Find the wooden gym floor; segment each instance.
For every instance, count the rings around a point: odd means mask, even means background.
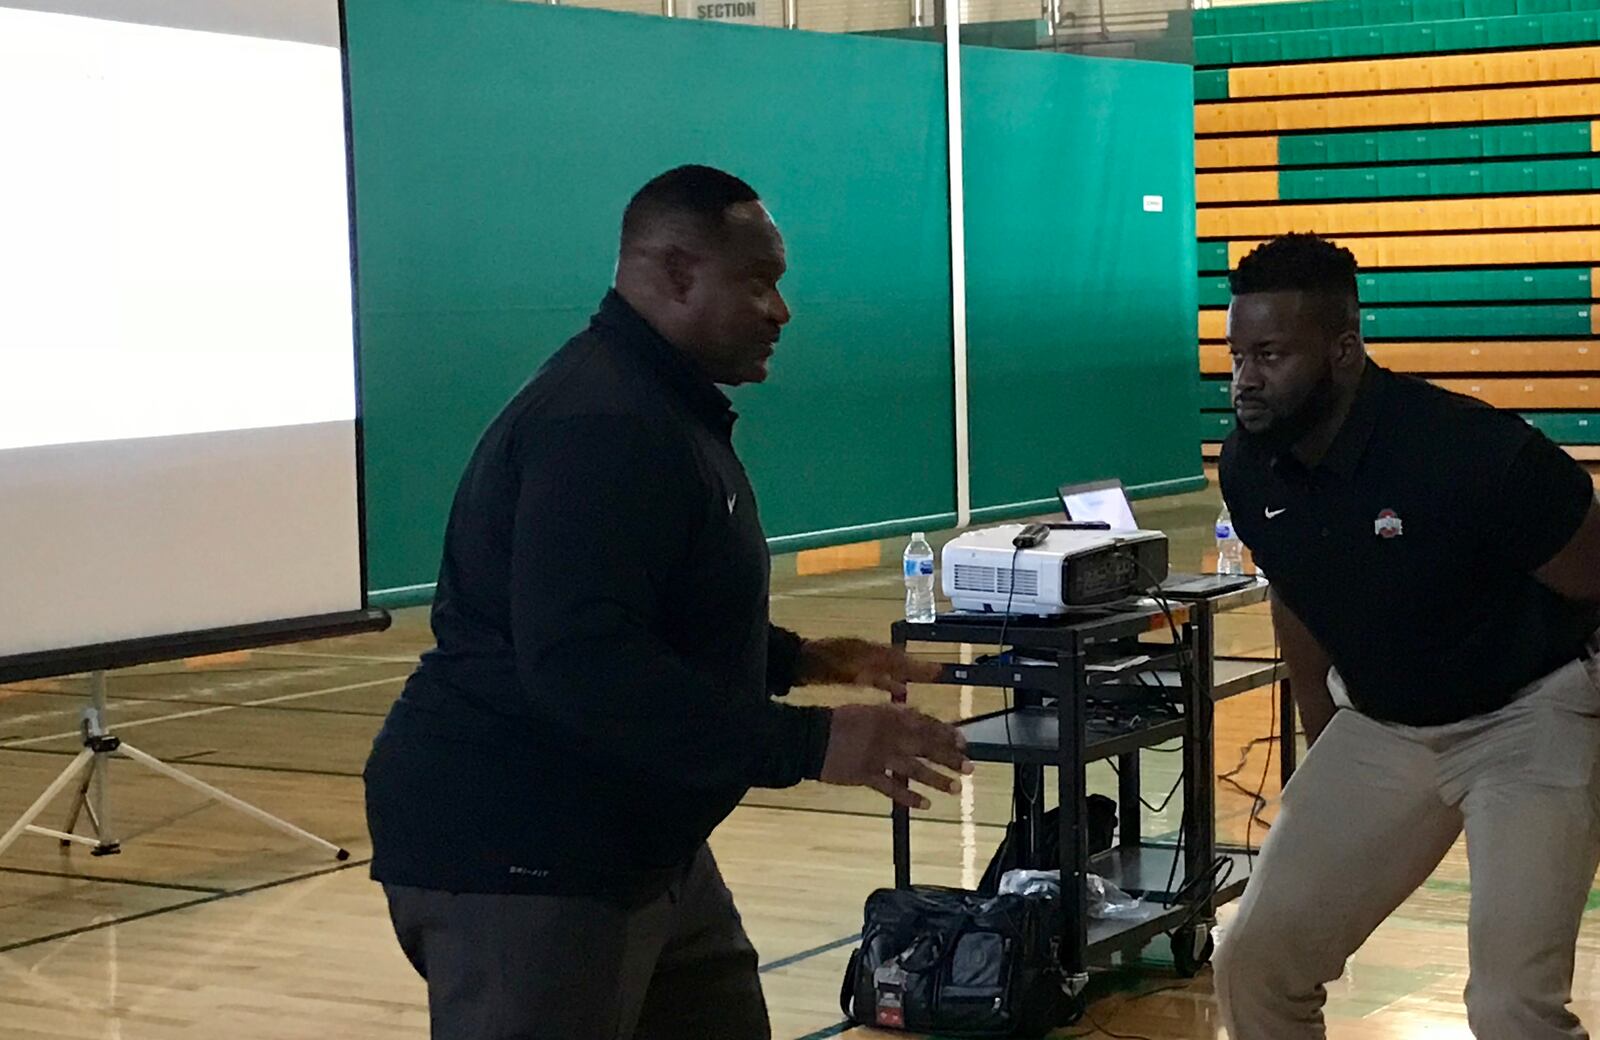
[[[112,676],[111,721],[124,740],[353,851],[344,865],[121,760],[111,770],[110,805],[125,852],[103,860],[27,835],[0,861],[0,1036],[7,1040],[212,1040],[426,1037],[425,991],[392,941],[379,888],[368,879],[360,771],[371,738],[418,652],[430,644],[424,611],[407,610],[388,633],[146,668]],[[835,995],[866,894],[890,881],[887,803],[874,793],[809,785],[786,791],[754,791],[712,840],[763,960],[764,981],[777,1040],[879,1034],[844,1030]],[[1460,995],[1465,979],[1468,878],[1459,847],[1426,885],[1360,952],[1330,995],[1332,1035],[1355,1040],[1467,1037]],[[73,679],[0,687],[0,831],[10,824],[78,750],[75,729],[83,682]],[[1092,1016],[1065,1036],[1222,1037],[1208,975],[1187,982],[1172,975],[1164,941],[1155,943],[1136,967],[1097,980]],[[902,607],[897,563],[829,573],[812,558],[797,567],[782,562],[774,589],[775,619],[812,636],[852,634],[882,639]],[[1010,776],[1000,767],[982,765],[959,796],[939,799],[913,822],[914,878],[970,886],[988,861],[1006,816]],[[1257,742],[1231,783],[1218,784],[1219,836],[1259,844],[1263,828],[1249,819],[1255,789],[1276,803],[1278,765]],[[1175,569],[1200,566],[1217,506],[1215,490],[1140,505],[1141,520],[1173,535]],[[1228,772],[1274,723],[1272,700],[1264,690],[1222,704],[1217,727],[1217,769]],[[1576,1010],[1592,1023],[1600,1022],[1600,922],[1586,926],[1578,959]],[[1224,618],[1220,651],[1268,656],[1274,644],[1264,607]],[[923,687],[912,695],[917,706],[950,719],[998,707],[998,692]],[[1176,755],[1149,754],[1145,766],[1146,799],[1158,805],[1176,778]],[[1181,798],[1146,816],[1147,834],[1176,830]],[[799,702],[836,703],[850,694],[826,689],[796,692]],[[1115,794],[1109,769],[1098,766],[1096,788]],[[42,822],[59,827],[59,808]]]

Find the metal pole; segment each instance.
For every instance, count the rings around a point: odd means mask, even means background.
[[[896,803],[891,807],[891,824],[894,877],[894,887],[898,889],[910,888],[911,854],[910,850],[909,809]],[[897,623],[893,630],[893,645],[903,651],[908,643],[905,632]],[[907,696],[899,692],[891,692],[891,703],[906,704]]]
[[[793,30],[799,28],[798,7],[798,0],[785,0],[784,7],[784,28]]]
[[[101,846],[115,846],[117,842],[113,835],[107,797],[106,775],[109,767],[108,755],[99,755],[93,764],[91,775],[91,789],[87,806],[91,821],[94,825],[97,838]],[[91,736],[103,736],[106,732],[107,688],[105,671],[96,671],[90,674],[90,707],[91,719],[86,720]]]
[[[951,266],[952,353],[954,380],[955,495],[957,510],[956,526],[963,529],[971,523],[971,468],[968,399],[967,281],[966,264],[960,28],[962,19],[961,0],[939,0],[938,7],[945,22],[947,117],[947,149]]]

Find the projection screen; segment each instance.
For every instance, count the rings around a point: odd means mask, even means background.
[[[381,613],[367,611],[364,587],[350,190],[341,19],[337,0],[0,0],[0,467],[0,678],[62,673],[383,624]]]

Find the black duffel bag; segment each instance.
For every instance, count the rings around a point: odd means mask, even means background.
[[[1024,825],[1015,821],[1008,824],[1004,836],[976,889],[978,893],[993,894],[998,892],[1004,873],[1016,869],[1056,869],[1060,866],[1059,831],[1059,809],[1050,809],[1043,815],[1032,862],[1020,862],[1017,852],[1018,831]],[[1088,854],[1092,856],[1111,848],[1115,840],[1115,831],[1118,824],[1118,804],[1104,795],[1092,794],[1087,799]]]
[[[965,890],[915,885],[907,889],[882,889],[867,899],[862,942],[850,958],[841,993],[841,1009],[850,1021],[869,1026],[961,1037],[1039,1036],[1067,1020],[1068,1007],[1056,954],[1061,924],[1058,899],[1044,896],[983,895]]]

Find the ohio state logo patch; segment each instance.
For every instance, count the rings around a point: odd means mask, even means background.
[[[1374,531],[1377,536],[1387,539],[1393,538],[1403,535],[1403,520],[1391,509],[1384,509],[1378,515],[1374,523]]]

